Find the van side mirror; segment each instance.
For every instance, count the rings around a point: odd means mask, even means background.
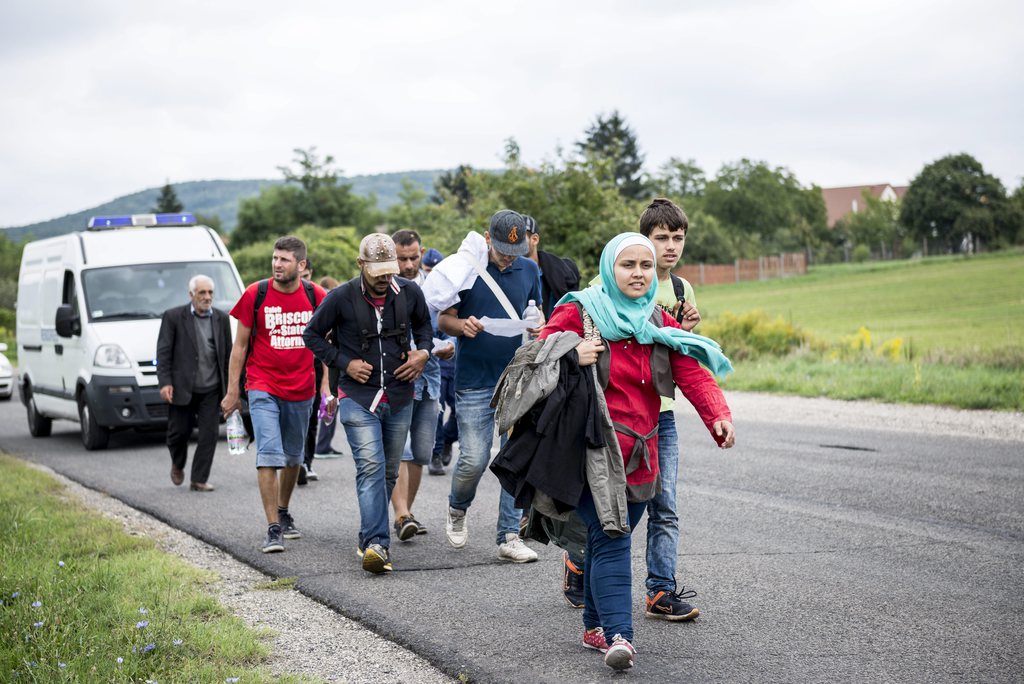
[[[59,306],[56,313],[55,322],[55,326],[58,336],[66,338],[81,334],[81,324],[80,317],[75,314],[71,305],[64,304]]]

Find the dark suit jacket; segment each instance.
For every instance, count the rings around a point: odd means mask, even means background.
[[[169,309],[163,314],[157,345],[157,374],[159,386],[172,385],[174,389],[173,405],[187,405],[191,401],[198,364],[198,355],[195,326],[190,303],[183,306]],[[212,320],[217,363],[220,367],[221,387],[221,397],[225,394],[232,343],[228,315],[214,307]]]

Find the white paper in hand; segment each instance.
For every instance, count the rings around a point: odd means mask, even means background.
[[[525,321],[517,319],[499,318],[484,317],[479,319],[480,323],[484,326],[484,332],[497,336],[510,337],[520,336],[529,328],[533,325],[533,321]]]

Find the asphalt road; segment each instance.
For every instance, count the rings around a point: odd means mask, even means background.
[[[738,448],[719,452],[691,412],[679,412],[683,452],[679,490],[681,509],[680,583],[698,591],[699,620],[681,625],[644,619],[642,608],[644,534],[634,538],[634,597],[638,666],[626,676],[633,682],[722,681],[1022,681],[1024,670],[1024,442],[868,429],[839,421],[827,428],[785,423],[772,413],[770,397],[759,411],[737,416]],[[442,533],[449,478],[425,476],[415,511],[431,533],[392,547],[396,572],[374,577],[362,571],[355,553],[358,518],[351,458],[317,461],[322,480],[297,491],[291,507],[304,538],[287,544],[287,553],[265,556],[257,550],[265,530],[253,470],[254,456],[230,457],[222,439],[210,478],[218,491],[203,495],[170,484],[168,457],[160,434],[117,433],[106,452],[85,452],[80,445],[76,424],[57,421],[51,438],[31,439],[18,398],[0,404],[0,449],[46,465],[87,486],[105,492],[221,548],[271,575],[297,577],[299,590],[422,655],[451,674],[492,682],[601,682],[615,677],[596,654],[581,647],[581,615],[565,605],[560,594],[561,553],[553,547],[538,547],[540,562],[515,566],[498,561],[493,541],[498,485],[486,474],[469,518],[470,540],[463,550],[450,549]],[[344,446],[342,429],[334,444]]]

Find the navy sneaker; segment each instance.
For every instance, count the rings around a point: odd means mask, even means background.
[[[289,513],[281,513],[279,516],[281,528],[281,533],[284,539],[298,539],[302,536],[300,531],[295,527],[294,520]]]
[[[563,594],[570,607],[580,609],[584,608],[584,570],[575,564],[570,560],[568,552],[563,551]]]
[[[265,543],[260,550],[264,553],[283,552],[284,550],[280,525],[269,525],[267,536]]]
[[[695,597],[697,593],[693,590],[687,591],[659,591],[647,595],[645,615],[649,618],[660,619],[671,621],[687,621],[695,619],[699,614],[700,610],[683,600]]]

